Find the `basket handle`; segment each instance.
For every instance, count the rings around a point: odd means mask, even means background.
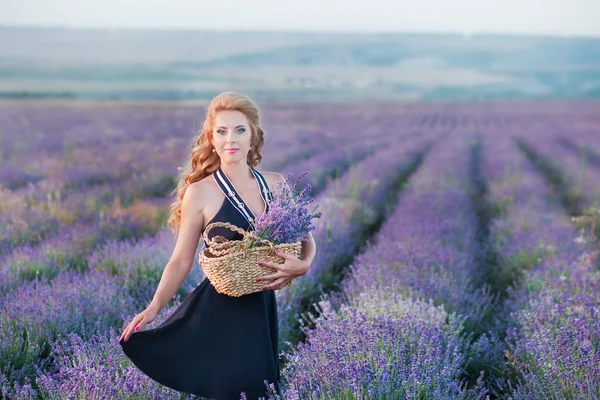
[[[241,234],[244,236],[244,239],[251,238],[261,243],[268,245],[273,252],[274,248],[273,243],[268,240],[261,238],[251,231],[246,231],[228,222],[215,222],[208,225],[205,229],[203,236],[205,242],[209,245],[214,243],[214,241],[208,238],[208,232],[212,229],[218,227],[224,227]]]

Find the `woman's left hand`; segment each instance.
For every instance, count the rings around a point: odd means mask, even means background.
[[[283,288],[289,281],[307,273],[309,266],[308,261],[299,259],[290,254],[277,250],[276,249],[276,254],[284,259],[284,263],[280,264],[269,262],[259,262],[259,265],[276,269],[278,271],[273,274],[264,276],[257,278],[257,281],[274,280],[270,283],[263,286],[263,290],[271,289],[276,290]]]

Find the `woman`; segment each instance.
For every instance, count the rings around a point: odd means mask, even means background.
[[[269,188],[281,183],[288,185],[280,174],[272,172],[259,172],[253,168],[262,160],[261,152],[264,142],[264,134],[259,125],[258,109],[247,96],[226,91],[213,98],[208,108],[206,119],[197,138],[186,169],[181,173],[177,199],[171,206],[168,224],[173,230],[180,229],[173,253],[165,268],[153,299],[147,308],[133,318],[121,335],[119,341],[124,352],[141,371],[160,383],[179,391],[217,399],[239,399],[242,391],[250,400],[266,394],[265,380],[273,384],[280,393],[277,308],[275,290],[281,289],[288,281],[306,274],[314,258],[316,249],[314,239],[310,233],[306,237],[300,258],[284,253],[279,255],[284,259],[284,264],[264,263],[278,271],[258,279],[266,282],[263,291],[238,297],[232,297],[218,293],[206,277],[158,328],[142,331],[144,326],[154,320],[176,292],[191,269],[200,237],[207,225],[215,221],[228,222],[247,230],[253,229],[254,218],[267,210],[272,195]],[[220,235],[232,240],[239,240],[243,236],[220,226],[210,231],[209,236]]]

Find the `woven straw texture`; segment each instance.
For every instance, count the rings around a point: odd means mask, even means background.
[[[217,292],[238,298],[243,295],[261,291],[266,281],[257,282],[256,278],[277,272],[277,270],[269,267],[259,266],[257,262],[262,261],[283,264],[285,259],[274,253],[275,248],[298,258],[301,253],[301,241],[274,245],[271,241],[260,238],[253,231],[246,231],[228,222],[215,222],[208,225],[203,234],[203,238],[208,246],[199,254],[199,261],[205,274]],[[209,240],[207,232],[216,227],[224,227],[244,235],[243,240],[228,240],[219,235]],[[262,243],[264,245],[247,249],[246,245],[251,241]],[[285,287],[291,286],[292,280],[285,285]]]

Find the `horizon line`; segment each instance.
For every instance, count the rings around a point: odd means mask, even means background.
[[[110,27],[91,26],[87,27],[82,26],[25,24],[10,24],[0,23],[0,29],[33,29],[46,30],[50,29],[59,30],[98,31],[176,32],[211,32],[234,33],[273,33],[296,34],[320,34],[343,35],[366,35],[370,36],[385,35],[430,36],[455,36],[467,38],[472,37],[484,37],[488,36],[501,37],[520,37],[574,39],[600,39],[600,33],[596,34],[590,33],[551,33],[529,32],[507,32],[485,31],[419,31],[409,30],[405,31],[397,30],[374,31],[358,30],[351,31],[347,30],[307,29],[298,28],[294,29],[268,28],[250,29],[252,28],[230,29],[187,27],[134,27],[130,26]]]

